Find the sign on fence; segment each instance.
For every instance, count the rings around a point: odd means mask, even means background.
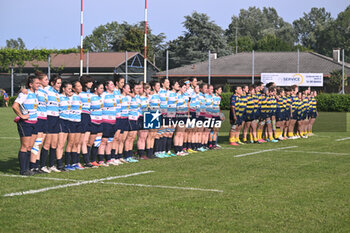
[[[323,86],[323,73],[261,73],[261,82],[265,83],[266,84],[272,82],[276,83],[277,86],[290,86],[294,85],[303,86]]]

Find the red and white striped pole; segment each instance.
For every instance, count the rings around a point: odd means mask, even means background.
[[[145,27],[144,44],[144,83],[146,83],[147,79],[147,0],[145,0]]]
[[[83,0],[81,0],[81,31],[80,48],[80,77],[82,76],[83,70]]]

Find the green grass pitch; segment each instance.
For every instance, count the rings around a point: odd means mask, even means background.
[[[220,135],[220,145],[225,149],[194,154],[184,157],[177,157],[144,161],[134,164],[36,176],[25,178],[10,175],[18,175],[17,153],[19,144],[16,126],[13,122],[14,114],[11,109],[0,108],[0,232],[350,232],[350,140],[343,139],[350,137],[349,122],[349,114],[335,113],[320,113],[320,117],[315,126],[316,135],[307,139],[289,140],[273,144],[245,145],[238,147],[230,147],[227,142],[228,125],[226,120]],[[137,173],[146,171],[154,171],[149,173],[68,187],[64,185],[80,182]],[[31,194],[6,197],[7,194],[54,187],[63,184],[62,188]]]

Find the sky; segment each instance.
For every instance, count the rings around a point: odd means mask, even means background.
[[[54,49],[64,49],[76,47],[80,44],[80,0],[0,0],[0,47],[4,47],[8,39],[22,38],[28,49],[39,49],[43,48]],[[195,11],[202,13],[206,13],[213,21],[224,29],[227,29],[233,15],[238,16],[240,9],[247,9],[251,6],[255,6],[260,8],[267,7],[272,7],[276,9],[278,14],[286,21],[291,23],[295,20],[303,16],[304,12],[308,13],[312,7],[324,7],[331,15],[334,18],[350,4],[349,0],[296,0],[292,1],[284,0],[245,0],[241,1],[231,0],[179,0],[175,1],[165,0],[148,0],[148,21],[154,34],[165,33],[167,41],[172,40],[183,34],[185,29],[182,24],[184,21],[184,16],[190,15]],[[106,23],[114,21],[121,23],[124,21],[133,24],[144,20],[144,8],[145,0],[84,0],[84,36],[91,34],[94,28]]]

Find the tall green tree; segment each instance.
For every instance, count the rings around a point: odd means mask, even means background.
[[[169,52],[171,59],[170,64],[169,64],[171,68],[203,61],[207,59],[209,49],[212,53],[216,53],[220,56],[231,54],[232,50],[228,45],[224,34],[224,30],[219,26],[212,21],[210,19],[208,15],[196,12],[189,16],[185,16],[185,20],[183,24],[186,30],[183,35],[174,40],[169,42],[168,45]]]
[[[102,52],[113,51],[117,52],[130,51],[135,51],[144,54],[144,24],[142,21],[141,23],[132,25],[125,22],[119,24],[116,22],[112,22],[104,25],[101,25],[94,29],[91,35],[88,35],[84,40],[84,48],[94,52]],[[164,47],[164,41],[165,37],[163,33],[156,35],[152,34],[151,28],[148,28],[148,35],[147,33],[148,41],[148,59],[152,60],[155,53]]]
[[[246,36],[250,37],[255,44],[259,40],[268,35],[273,35],[287,43],[291,45],[295,42],[296,36],[292,25],[285,21],[279,16],[274,8],[268,8],[264,7],[262,10],[256,7],[249,7],[248,10],[242,9],[240,10],[240,14],[237,16],[232,16],[232,20],[227,30],[226,31],[226,35],[230,44],[235,43],[236,31],[237,27],[237,35],[238,39],[241,37]]]
[[[333,21],[330,13],[325,10],[325,8],[312,8],[309,13],[304,13],[304,16],[293,22],[294,27],[296,32],[298,36],[298,42],[305,47],[312,49],[317,51],[319,46],[321,34],[330,26]]]
[[[16,39],[12,39],[6,40],[6,48],[13,49],[26,49],[25,43],[23,41],[20,37]]]
[[[260,51],[291,51],[293,50],[293,46],[292,46],[281,39],[276,37],[275,35],[270,35],[272,34],[265,36],[256,43],[255,50]]]

